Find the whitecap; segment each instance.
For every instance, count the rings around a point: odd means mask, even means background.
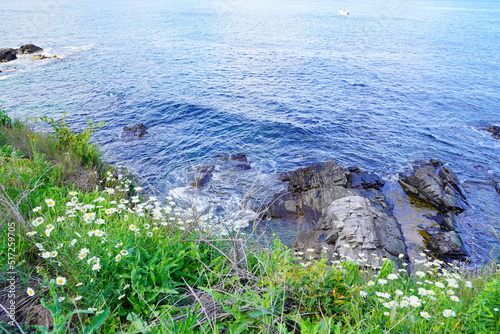
[[[97,47],[97,43],[93,43],[91,44],[80,46],[69,46],[64,48],[67,49],[70,51],[74,52],[83,51],[87,51],[93,49],[96,45]]]

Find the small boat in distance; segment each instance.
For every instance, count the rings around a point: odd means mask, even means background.
[[[341,15],[349,15],[349,12],[346,10],[340,10],[337,12]]]

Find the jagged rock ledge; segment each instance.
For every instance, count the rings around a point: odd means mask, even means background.
[[[471,254],[468,247],[464,244],[460,235],[461,228],[458,224],[457,215],[467,209],[468,205],[466,195],[455,174],[438,160],[432,159],[429,162],[417,161],[411,169],[400,174],[399,181],[402,186],[407,193],[418,197],[433,207],[438,211],[437,215],[430,218],[440,225],[436,228],[429,228],[425,229],[428,239],[427,246],[431,250],[439,257],[447,259],[451,258],[456,259],[464,259]]]
[[[312,257],[319,257],[321,253],[326,253],[327,260],[332,260],[337,258],[366,259],[367,264],[374,267],[380,267],[384,258],[388,258],[401,265],[403,261],[398,254],[406,255],[406,249],[398,222],[391,214],[389,206],[380,190],[384,183],[377,175],[363,172],[356,168],[344,169],[333,160],[279,175],[282,180],[288,182],[288,189],[276,195],[261,214],[262,218],[294,220],[306,227],[299,232],[293,246]]]
[[[409,259],[407,248],[400,224],[393,215],[391,206],[382,192],[384,181],[376,174],[364,172],[354,167],[344,169],[333,160],[278,175],[284,182],[288,182],[288,188],[284,191],[274,195],[273,199],[260,213],[261,219],[267,219],[292,221],[303,226],[292,245],[309,257],[319,257],[322,253],[326,253],[327,261],[340,258],[361,259],[372,267],[380,267],[384,258],[390,259],[399,266]],[[421,246],[429,249],[442,259],[464,259],[468,254],[467,248],[462,241],[456,215],[467,208],[466,196],[454,173],[436,160],[432,160],[428,163],[417,162],[413,168],[400,174],[400,182],[410,196],[419,196],[437,209],[440,213],[432,218],[440,227],[426,230],[429,239]]]

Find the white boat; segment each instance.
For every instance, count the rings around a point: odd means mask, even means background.
[[[337,12],[341,15],[349,15],[349,12],[346,10],[340,10]]]

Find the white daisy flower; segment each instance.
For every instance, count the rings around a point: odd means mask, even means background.
[[[64,277],[57,277],[56,280],[56,284],[59,285],[65,285],[66,283],[66,278]]]
[[[456,316],[456,312],[452,310],[448,309],[444,309],[442,315],[443,313],[443,316],[447,318]]]
[[[54,207],[55,205],[55,201],[52,199],[45,199],[45,202],[48,207]]]

